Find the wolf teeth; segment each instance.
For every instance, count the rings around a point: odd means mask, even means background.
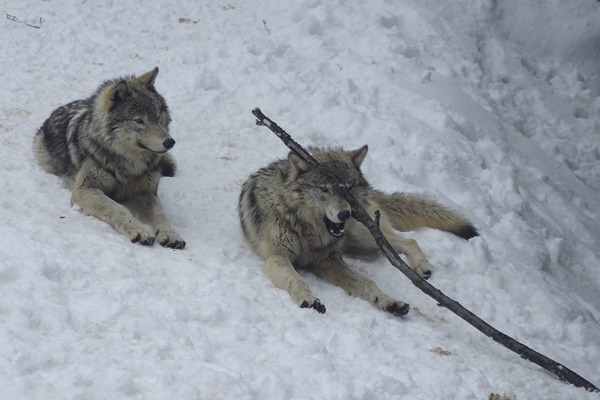
[[[333,235],[331,236],[337,237],[341,237],[343,234],[343,230],[338,231],[334,231],[332,230],[329,232]]]
[[[327,218],[325,218],[325,222],[327,227],[327,229],[330,235],[335,238],[339,238],[343,236],[345,223],[335,223],[330,220]]]

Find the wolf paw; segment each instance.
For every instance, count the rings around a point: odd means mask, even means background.
[[[432,273],[431,268],[431,267],[428,262],[422,262],[424,263],[420,263],[417,267],[413,268],[414,271],[418,273],[420,277],[424,279],[428,279],[430,278]]]
[[[158,243],[159,243],[164,247],[175,249],[182,249],[186,246],[186,242],[175,232],[172,230],[158,230],[156,234]]]
[[[146,246],[152,245],[155,241],[155,237],[154,237],[150,235],[143,235],[139,233],[130,241],[133,243],[138,243],[138,242],[143,245],[148,245]]]
[[[423,271],[423,270],[419,268],[415,270],[419,275],[420,277],[426,280],[430,278],[432,273],[431,270],[427,270]]]
[[[383,307],[384,310],[397,316],[402,316],[407,314],[408,313],[410,308],[409,304],[397,301],[395,301],[390,304],[386,306]]]
[[[320,299],[315,299],[313,303],[309,306],[309,304],[306,300],[299,306],[302,308],[310,308],[314,309],[320,313],[322,314],[325,313],[326,309],[324,305],[318,300]]]

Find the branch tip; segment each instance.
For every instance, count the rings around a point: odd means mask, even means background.
[[[378,211],[375,211],[375,224],[378,226],[376,227],[380,227],[380,210],[376,210]]]

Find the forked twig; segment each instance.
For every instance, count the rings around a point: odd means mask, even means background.
[[[557,376],[560,380],[570,383],[577,387],[582,387],[591,392],[600,392],[598,388],[571,370],[559,363],[535,351],[492,327],[458,303],[447,296],[422,278],[405,263],[391,246],[380,230],[377,221],[373,221],[364,208],[352,195],[344,184],[340,183],[335,176],[322,165],[308,152],[297,143],[282,129],[278,125],[263,114],[258,107],[251,111],[257,119],[256,124],[260,126],[266,126],[276,135],[293,151],[314,167],[319,169],[328,179],[344,198],[349,202],[353,211],[352,216],[367,227],[391,264],[408,277],[415,286],[438,302],[438,305],[448,309],[477,329],[498,343]]]
[[[9,14],[6,14],[6,18],[10,20],[15,22],[24,24],[25,25],[33,28],[40,29],[42,26],[42,20],[43,19],[39,18],[39,26],[34,25],[24,22],[20,21],[17,17]]]
[[[271,33],[270,29],[268,29],[266,21],[263,19],[263,24],[265,28],[269,34]]]

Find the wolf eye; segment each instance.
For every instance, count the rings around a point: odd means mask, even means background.
[[[142,119],[138,118],[133,120],[135,121],[133,122],[135,122],[140,125],[143,125],[144,123],[144,121]]]
[[[328,191],[326,187],[319,187],[319,189],[323,192],[327,192]]]

